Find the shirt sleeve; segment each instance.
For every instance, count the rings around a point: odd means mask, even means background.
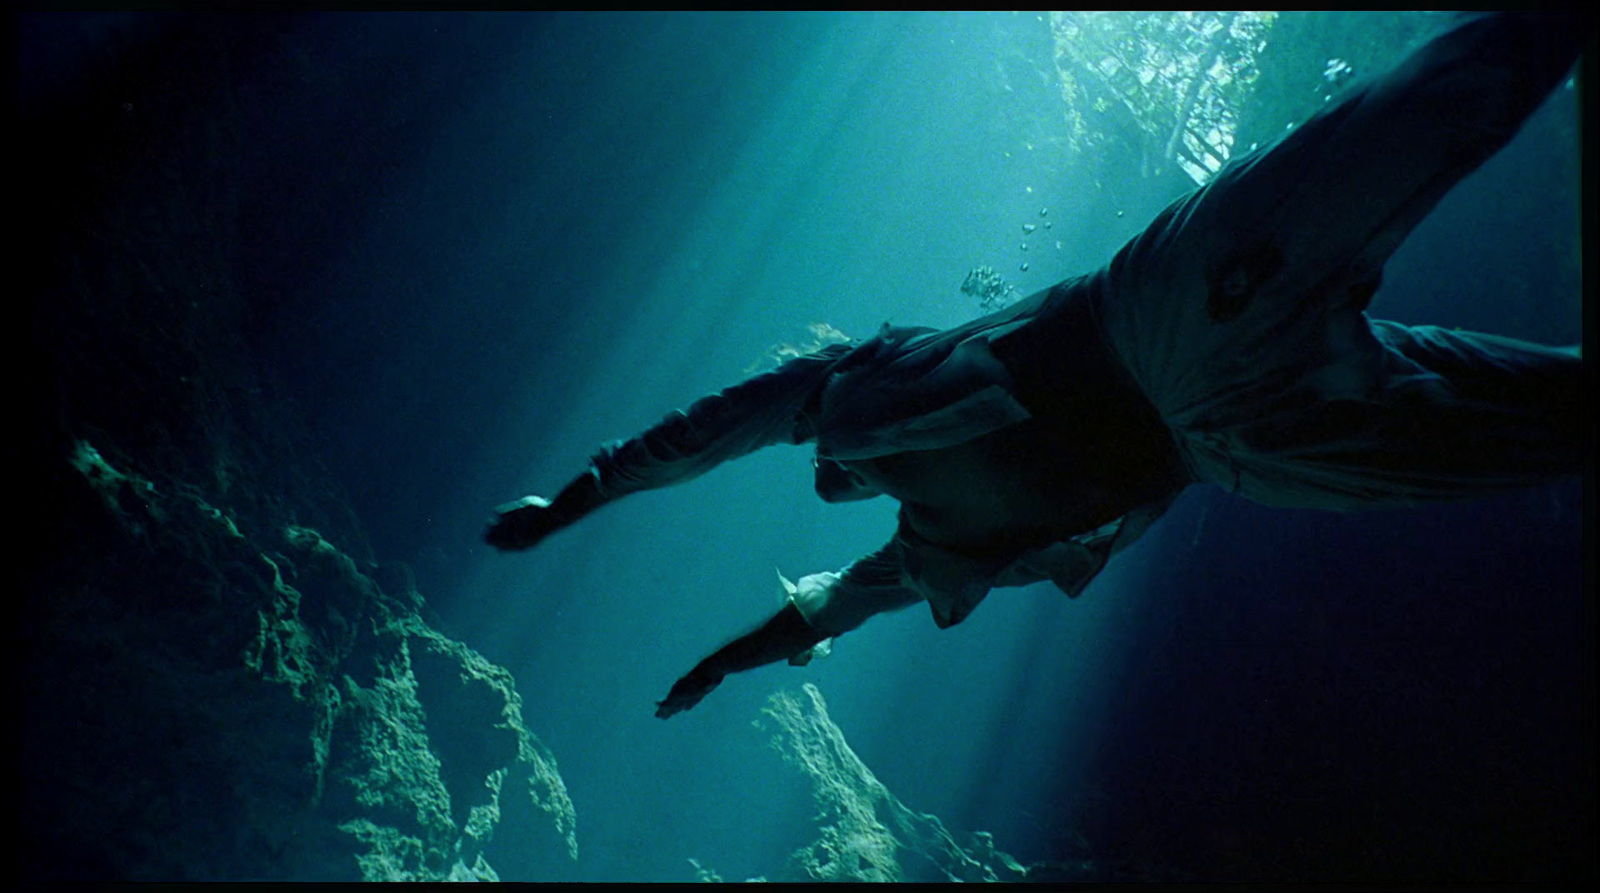
[[[927,602],[933,606],[935,622],[944,627],[961,621],[992,588],[1020,587],[1048,580],[1071,598],[1080,594],[1111,558],[1135,542],[1172,504],[1176,494],[1148,503],[1093,531],[1024,553],[1013,561],[997,565],[960,556],[921,540],[902,526],[887,545],[838,572],[824,572],[800,578],[790,598],[811,627],[831,637],[853,630],[875,615]]]
[[[1175,499],[1174,494],[1135,509],[1093,531],[1024,554],[996,578],[994,585],[998,587],[1024,586],[1048,580],[1069,597],[1076,598],[1101,571],[1112,556],[1129,547],[1165,512]]]
[[[721,463],[777,443],[800,444],[815,436],[806,411],[808,403],[826,381],[836,363],[853,348],[840,343],[786,362],[777,368],[697,401],[686,410],[675,410],[654,426],[632,439],[605,444],[590,461],[603,495],[608,500],[639,491],[669,486],[693,479]]]
[[[834,636],[856,629],[874,614],[903,609],[924,600],[921,595],[907,585],[904,576],[900,542],[896,539],[877,551],[852,563],[839,572],[825,572],[806,576],[797,581],[791,600],[810,625],[819,632]]]

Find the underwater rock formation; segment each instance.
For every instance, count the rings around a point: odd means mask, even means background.
[[[838,726],[829,717],[825,701],[816,686],[802,685],[803,698],[788,692],[773,693],[762,712],[778,726],[771,742],[786,760],[810,776],[815,785],[819,839],[793,853],[776,880],[793,881],[968,882],[1029,880],[1029,869],[994,847],[992,837],[979,831],[964,849],[937,817],[910,809],[892,794],[850,748]]]
[[[283,37],[273,26],[210,17],[34,16],[24,42],[60,63],[26,69],[23,162],[37,182],[20,211],[31,222],[20,249],[27,375],[15,413],[21,490],[12,506],[25,585],[16,615],[21,880],[113,881],[463,879],[560,874],[575,859],[574,812],[553,758],[529,729],[510,673],[438,632],[407,576],[375,583],[380,568],[363,526],[287,387],[258,354],[257,330],[283,296],[264,284],[250,248],[262,241],[264,221],[250,213],[256,142],[248,137],[252,93],[241,84],[245,62]]]
[[[575,815],[554,758],[525,725],[511,675],[425,623],[417,592],[386,593],[314,529],[287,524],[273,543],[249,539],[229,513],[179,485],[159,485],[126,468],[115,468],[92,445],[79,441],[71,458],[78,483],[73,514],[87,548],[51,565],[34,583],[19,681],[23,692],[22,802],[32,860],[24,860],[24,878],[156,879],[493,880],[498,853],[524,867],[531,858],[576,859]],[[502,811],[523,812],[514,823],[502,822]]]

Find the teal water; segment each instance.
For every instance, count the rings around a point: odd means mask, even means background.
[[[30,110],[74,103],[84,73],[152,48],[171,62],[159,77],[127,63],[129,104],[86,119],[82,138],[138,125],[146,102],[189,103],[160,121],[233,127],[236,156],[181,160],[185,171],[232,165],[240,222],[229,261],[241,299],[236,322],[285,410],[298,415],[380,562],[407,562],[441,629],[515,675],[529,726],[555,755],[577,811],[580,858],[502,880],[692,881],[695,858],[729,879],[772,875],[812,831],[812,790],[751,726],[771,693],[814,683],[855,752],[897,798],[963,832],[982,829],[1022,862],[1091,859],[1112,879],[1568,880],[1594,875],[1593,596],[1585,581],[1585,490],[1578,480],[1475,503],[1364,515],[1272,510],[1197,486],[1076,602],[1046,587],[996,592],[966,624],[940,632],[921,608],[873,620],[805,669],[776,665],[730,679],[695,710],[662,723],[652,710],[679,674],[781,606],[775,578],[838,568],[882,544],[895,525],[889,500],[826,506],[813,496],[809,452],[775,447],[675,489],[632,496],[523,555],[497,555],[478,540],[489,507],[529,492],[553,495],[604,441],[634,435],[670,410],[739,380],[777,344],[805,342],[812,322],[863,338],[883,324],[951,326],[981,312],[960,284],[983,265],[1025,293],[1097,267],[1194,181],[1142,127],[1160,115],[1069,104],[1061,73],[1075,71],[1045,13],[827,14],[476,14],[24,17],[21,62]],[[1583,340],[1578,85],[1559,88],[1513,143],[1450,194],[1388,265],[1373,315],[1565,344]],[[1356,77],[1394,61],[1434,18],[1348,14],[1301,22],[1288,12],[1263,33],[1256,88],[1236,95],[1239,150],[1298,121],[1338,87],[1337,59],[1356,60]],[[153,171],[104,201],[148,203],[175,186]]]

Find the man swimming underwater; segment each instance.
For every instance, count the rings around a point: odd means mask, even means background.
[[[1390,255],[1451,186],[1506,144],[1572,66],[1588,33],[1588,21],[1536,13],[1468,16],[1375,81],[1353,89],[1272,146],[1244,157],[1159,215],[1100,271],[1052,287],[999,312],[949,330],[887,327],[864,343],[831,346],[696,402],[630,441],[607,444],[552,502],[533,495],[498,509],[484,539],[501,550],[527,549],[600,506],[634,492],[680,483],[766,445],[816,443],[815,487],[829,503],[887,495],[901,502],[897,531],[887,545],[839,571],[812,574],[791,585],[789,603],[765,624],[709,656],[675,684],[656,712],[663,718],[693,707],[729,674],[781,660],[804,664],[815,646],[881,613],[925,601],[941,629],[963,621],[992,589],[1050,580],[1070,597],[1079,594],[1108,559],[1138,538],[1188,484],[1206,481],[1269,505],[1351,510],[1475,496],[1579,473],[1584,456],[1580,353],[1488,335],[1372,320],[1364,312]]]

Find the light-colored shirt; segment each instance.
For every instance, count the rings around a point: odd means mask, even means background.
[[[719,464],[773,444],[817,443],[817,491],[828,501],[872,495],[840,486],[842,461],[869,459],[901,451],[936,449],[966,442],[1031,417],[1015,396],[1008,371],[990,352],[990,343],[1024,325],[1047,298],[1043,293],[1007,309],[949,330],[885,328],[874,338],[854,345],[832,345],[697,401],[630,440],[607,444],[592,458],[592,470],[606,499],[692,480]],[[1070,596],[1077,596],[1113,554],[1131,543],[1170,503],[1170,497],[1096,529],[1027,552],[998,559],[977,559],[923,540],[902,520],[888,544],[838,571],[801,577],[792,600],[814,629],[834,635],[854,629],[871,616],[926,601],[941,628],[961,621],[994,587],[1021,586],[1048,580]]]

